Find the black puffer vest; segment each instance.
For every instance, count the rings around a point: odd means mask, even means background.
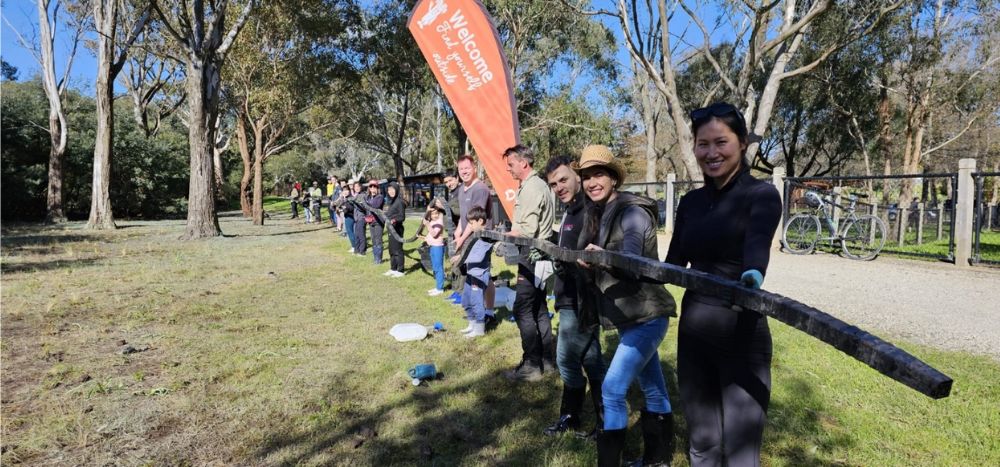
[[[672,296],[663,285],[643,281],[626,271],[612,271],[596,267],[587,275],[591,286],[581,288],[581,310],[583,315],[591,320],[595,311],[604,329],[625,328],[663,316],[676,316],[676,305]],[[600,222],[603,227],[594,244],[610,251],[621,251],[624,235],[621,224],[621,215],[629,206],[638,206],[645,210],[655,224],[657,209],[655,201],[645,197],[625,192],[619,192],[611,207],[602,214]],[[642,255],[653,260],[658,260],[656,233],[654,229],[644,240]],[[593,216],[587,216],[584,232],[592,232]],[[585,248],[589,240],[587,235],[582,235],[578,249]]]

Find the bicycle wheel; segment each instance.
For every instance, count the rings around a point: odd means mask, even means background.
[[[872,260],[879,254],[885,243],[887,230],[882,220],[875,216],[865,215],[848,223],[844,229],[844,234],[841,244],[843,253],[849,258],[857,260]]]
[[[808,214],[796,214],[790,218],[783,232],[783,243],[787,251],[793,254],[808,254],[813,252],[821,232],[819,219],[816,216]]]

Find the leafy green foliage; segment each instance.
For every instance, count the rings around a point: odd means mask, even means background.
[[[188,170],[188,148],[183,129],[175,121],[154,138],[147,139],[130,116],[128,103],[123,100],[116,103],[116,128],[112,161],[111,195],[116,218],[159,218],[183,215]],[[45,197],[49,139],[47,128],[48,105],[39,80],[21,82],[5,82],[2,104],[2,216],[4,220],[39,220],[45,216]],[[87,218],[90,206],[92,161],[95,133],[94,100],[71,89],[67,94],[66,109],[70,131],[64,169],[65,211],[70,218]]]

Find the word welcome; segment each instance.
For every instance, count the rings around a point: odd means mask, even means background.
[[[494,76],[477,43],[475,34],[470,33],[466,19],[460,10],[456,10],[448,20],[438,25],[435,29],[440,34],[445,45],[450,49],[457,49],[465,52],[466,61],[459,53],[454,52],[443,57],[439,54],[433,54],[435,64],[448,84],[453,84],[457,77],[454,73],[448,72],[449,64],[454,63],[458,70],[458,74],[464,78],[468,91],[473,91],[493,80]],[[456,38],[451,37],[450,31],[454,31]]]

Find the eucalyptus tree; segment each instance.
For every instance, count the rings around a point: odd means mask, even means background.
[[[727,93],[742,109],[750,130],[757,135],[766,135],[782,81],[810,71],[849,43],[867,34],[887,16],[899,9],[904,0],[850,1],[835,4],[830,0],[803,2],[792,0],[730,2],[718,0],[711,5],[695,4],[684,0],[623,0],[600,2],[562,0],[583,14],[604,17],[617,23],[629,56],[642,68],[664,98],[678,143],[677,147],[690,175],[699,173],[693,154],[693,140],[687,115],[691,108],[685,105],[678,89],[678,73],[685,59],[696,54],[703,56],[715,71],[714,86],[697,101],[713,102],[720,93]],[[809,63],[796,63],[795,58],[813,23],[833,7],[853,12],[842,25],[837,40],[825,44],[821,54]],[[675,14],[682,14],[694,33],[671,31],[671,20]],[[721,41],[718,30],[732,31],[733,39],[726,38],[728,51],[717,47]],[[747,151],[750,158],[758,157],[759,145],[753,141]],[[706,18],[703,11],[717,11],[717,18]],[[727,61],[723,53],[736,62]]]
[[[323,104],[330,99],[336,80],[350,79],[353,71],[347,59],[349,48],[346,37],[348,29],[356,21],[357,12],[349,1],[299,0],[283,0],[263,4],[248,24],[247,36],[234,48],[226,69],[231,102],[236,116],[236,134],[244,169],[240,187],[241,205],[245,210],[247,188],[252,178],[251,216],[255,225],[263,225],[263,168],[269,158],[289,148],[311,134],[343,123],[336,114],[323,111]]]
[[[92,229],[115,229],[115,224],[111,206],[110,185],[113,141],[114,135],[114,84],[125,63],[130,48],[145,27],[152,13],[148,4],[141,7],[132,2],[121,0],[89,0],[92,6],[94,25],[97,35],[94,47],[97,53],[97,74],[95,88],[97,123],[95,141],[90,214],[86,227]],[[125,37],[119,36],[119,28],[127,32]]]
[[[342,104],[353,110],[345,115],[358,130],[351,138],[360,145],[363,152],[381,154],[388,157],[392,164],[392,174],[402,184],[408,168],[411,172],[416,168],[406,156],[417,151],[412,145],[421,143],[416,125],[420,121],[417,114],[422,102],[431,97],[432,79],[428,67],[406,26],[409,10],[400,2],[380,0],[361,10],[362,20],[358,34],[359,77],[350,93],[342,99]]]
[[[168,5],[161,5],[162,0],[153,0],[152,5],[166,34],[170,37],[184,62],[188,108],[188,130],[190,153],[190,177],[188,199],[187,225],[182,238],[191,239],[217,236],[221,234],[214,198],[213,155],[215,143],[215,125],[218,112],[221,84],[221,71],[228,53],[252,11],[256,0],[220,0],[216,1],[186,0],[173,2]],[[231,8],[239,8],[239,14],[227,21]]]
[[[40,66],[40,75],[47,100],[49,104],[48,129],[50,144],[48,167],[46,203],[46,221],[58,223],[67,221],[63,207],[63,164],[69,133],[63,101],[68,83],[68,77],[85,28],[85,19],[79,16],[78,12],[70,12],[70,17],[65,26],[70,32],[69,49],[65,56],[66,63],[63,73],[58,78],[56,71],[54,43],[61,24],[59,18],[63,5],[59,0],[36,0],[38,20],[38,43],[28,39],[4,17],[6,23],[23,47],[29,51]]]
[[[997,32],[1000,25],[1000,2],[989,0],[978,2],[959,2],[939,0],[919,0],[908,4],[905,19],[898,24],[895,36],[903,43],[902,50],[895,63],[895,72],[887,84],[889,92],[900,97],[897,101],[905,116],[899,169],[901,173],[919,173],[927,163],[929,156],[956,142],[972,128],[979,119],[988,118],[995,120],[998,108],[997,77],[1000,72],[1000,46],[997,42]],[[901,186],[900,199],[910,199],[913,194],[912,180],[904,180]],[[934,127],[948,130],[939,132],[932,131],[932,122]]]
[[[527,0],[492,0],[483,2],[494,18],[510,71],[523,138],[537,145],[543,156],[547,156],[551,146],[566,150],[582,146],[582,141],[614,143],[601,121],[607,119],[596,108],[607,108],[606,101],[593,106],[599,99],[598,94],[617,84],[618,72],[615,60],[616,42],[610,29],[594,19],[578,15],[574,10],[556,2],[542,2]]]
[[[133,118],[144,133],[147,138],[157,135],[163,122],[186,102],[186,94],[183,84],[184,78],[182,60],[168,49],[161,27],[154,21],[141,31],[135,47],[127,56],[119,81],[125,88],[132,103]]]

